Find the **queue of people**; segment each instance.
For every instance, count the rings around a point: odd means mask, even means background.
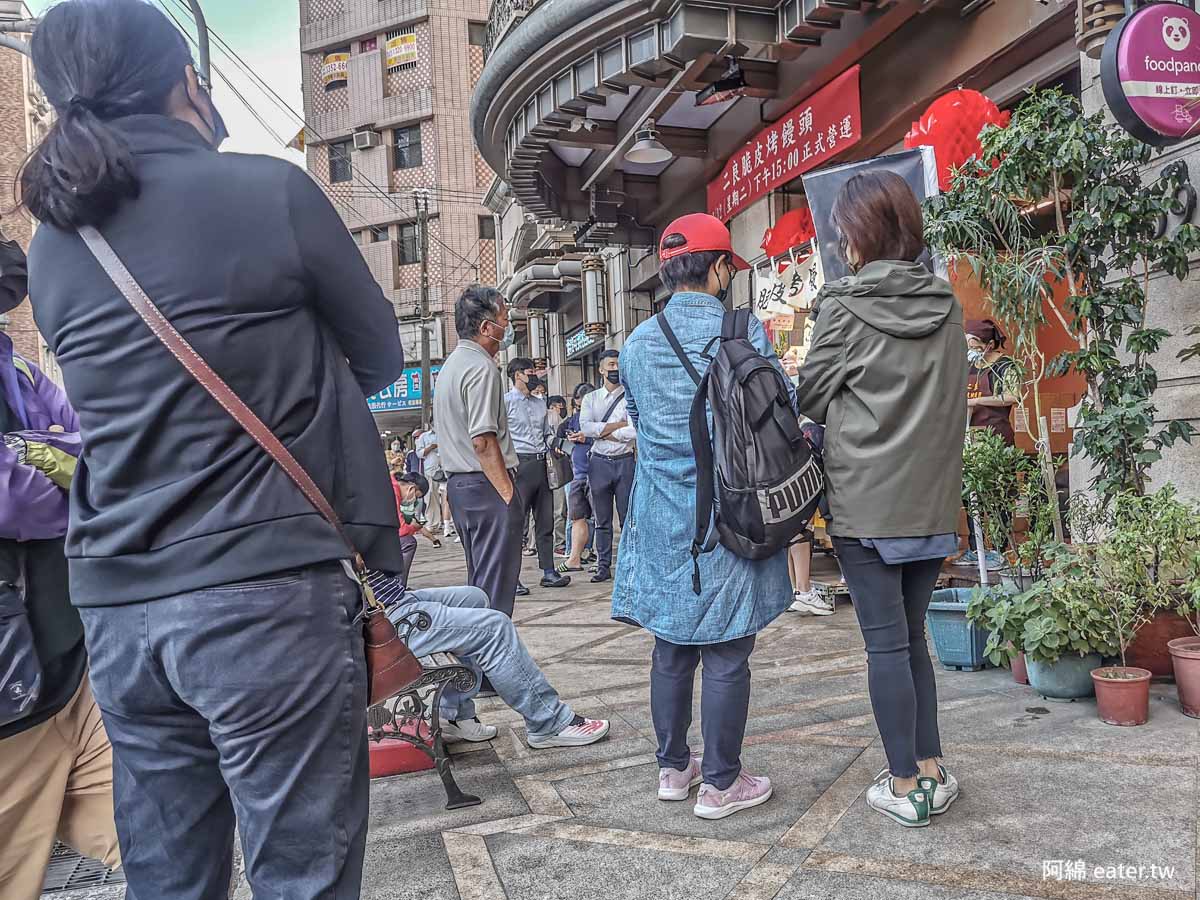
[[[6,508],[0,516],[0,603],[26,613],[38,696],[0,721],[1,827],[26,841],[0,854],[0,894],[26,900],[41,886],[39,857],[56,836],[125,870],[130,900],[225,897],[230,883],[235,822],[255,894],[304,898],[359,896],[368,822],[367,673],[362,640],[363,584],[348,565],[348,542],[394,618],[418,608],[434,621],[412,650],[458,652],[480,675],[474,689],[443,697],[450,737],[482,742],[497,732],[476,717],[473,697],[492,691],[523,716],[530,748],[586,746],[607,736],[610,723],[586,718],[562,701],[530,656],[513,621],[525,520],[532,513],[542,587],[567,587],[594,530],[597,584],[613,578],[612,617],[653,633],[650,697],[662,801],[695,799],[695,815],[718,820],[771,800],[772,781],[741,766],[756,635],[798,600],[787,549],[751,560],[717,542],[710,553],[693,554],[697,466],[687,419],[707,346],[722,335],[734,274],[746,268],[721,221],[697,213],[663,231],[660,280],[673,292],[660,321],[647,320],[601,362],[602,385],[574,392],[575,414],[556,430],[530,360],[514,359],[502,373],[495,357],[514,342],[508,307],[494,287],[469,286],[454,305],[458,344],[443,364],[434,401],[437,430],[422,437],[405,472],[390,472],[365,398],[393,382],[405,367],[393,311],[330,202],[305,173],[276,159],[217,153],[226,129],[179,32],[158,9],[137,0],[68,0],[47,11],[31,43],[38,80],[59,117],[21,174],[23,202],[42,223],[30,250],[28,286],[37,322],[71,387],[70,401],[0,340],[0,453]],[[921,209],[905,181],[890,174],[863,174],[847,183],[833,210],[851,276],[824,287],[811,350],[786,390],[790,413],[830,429],[823,451],[829,528],[867,647],[870,697],[889,763],[866,793],[869,806],[905,827],[924,827],[958,797],[958,783],[942,763],[936,689],[923,621],[942,560],[955,552],[967,386],[963,314],[948,285],[917,262],[923,252]],[[127,282],[109,280],[113,258],[287,449],[330,508],[329,514],[261,447],[268,442],[228,413],[145,325]],[[425,498],[461,535],[469,585],[432,592],[411,585],[416,534],[438,541],[415,507]],[[546,469],[561,430],[577,467],[565,498],[572,527],[566,570],[555,564],[554,500]],[[761,324],[752,317],[742,338],[784,375]],[[702,755],[688,745],[697,667],[701,667]],[[998,334],[972,332],[985,362],[1004,343]],[[622,529],[620,554],[613,553],[614,513]]]

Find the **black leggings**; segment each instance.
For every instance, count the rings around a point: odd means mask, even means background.
[[[936,685],[925,633],[925,618],[943,560],[937,559],[893,565],[885,564],[875,549],[863,546],[858,539],[833,537],[833,543],[864,636],[868,658],[869,696],[893,777],[908,778],[918,775],[917,760],[941,757]]]

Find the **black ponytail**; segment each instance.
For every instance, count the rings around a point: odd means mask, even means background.
[[[127,140],[110,123],[129,114],[164,114],[171,93],[182,80],[191,57],[182,35],[159,10],[140,0],[69,0],[51,8],[41,20],[31,42],[31,53],[38,83],[59,116],[45,138],[25,162],[20,175],[22,202],[37,219],[65,229],[102,224],[124,200],[138,196],[139,180]]]

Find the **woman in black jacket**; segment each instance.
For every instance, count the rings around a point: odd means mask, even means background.
[[[404,364],[394,314],[341,220],[315,182],[302,170],[273,158],[216,153],[225,129],[207,91],[198,82],[184,38],[155,7],[137,0],[71,0],[49,9],[31,41],[35,73],[59,118],[21,173],[22,196],[42,223],[30,251],[30,293],[38,326],[55,353],[80,420],[84,447],[73,489],[68,545],[72,598],[83,614],[93,684],[115,752],[117,821],[130,900],[226,896],[236,813],[254,894],[302,898],[358,896],[367,817],[366,687],[357,585],[342,571],[347,549],[286,475],[158,342],[90,254],[76,229],[95,225],[169,320],[287,446],[330,500],[371,568],[399,571],[398,518],[375,425],[364,398],[397,379]]]

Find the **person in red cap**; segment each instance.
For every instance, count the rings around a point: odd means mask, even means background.
[[[622,537],[613,596],[613,618],[645,628],[655,636],[651,676],[651,706],[658,747],[660,801],[685,801],[699,784],[695,815],[715,820],[768,801],[772,794],[771,780],[744,772],[740,759],[750,693],[750,659],[757,633],[786,610],[791,600],[786,550],[760,562],[742,558],[722,546],[699,557],[701,593],[693,593],[691,548],[695,518],[697,466],[689,428],[689,414],[697,386],[671,346],[661,324],[653,318],[634,330],[620,354],[620,376],[626,390],[626,411],[639,447],[629,514]],[[736,272],[749,267],[732,249],[728,228],[713,216],[697,214],[683,217],[666,228],[660,247],[660,278],[673,295],[662,313],[688,359],[700,373],[708,369],[705,348],[721,334],[727,300]],[[688,741],[696,666],[703,660],[702,712],[703,758],[691,754]],[[747,336],[759,352],[783,371],[760,322],[751,316]]]

